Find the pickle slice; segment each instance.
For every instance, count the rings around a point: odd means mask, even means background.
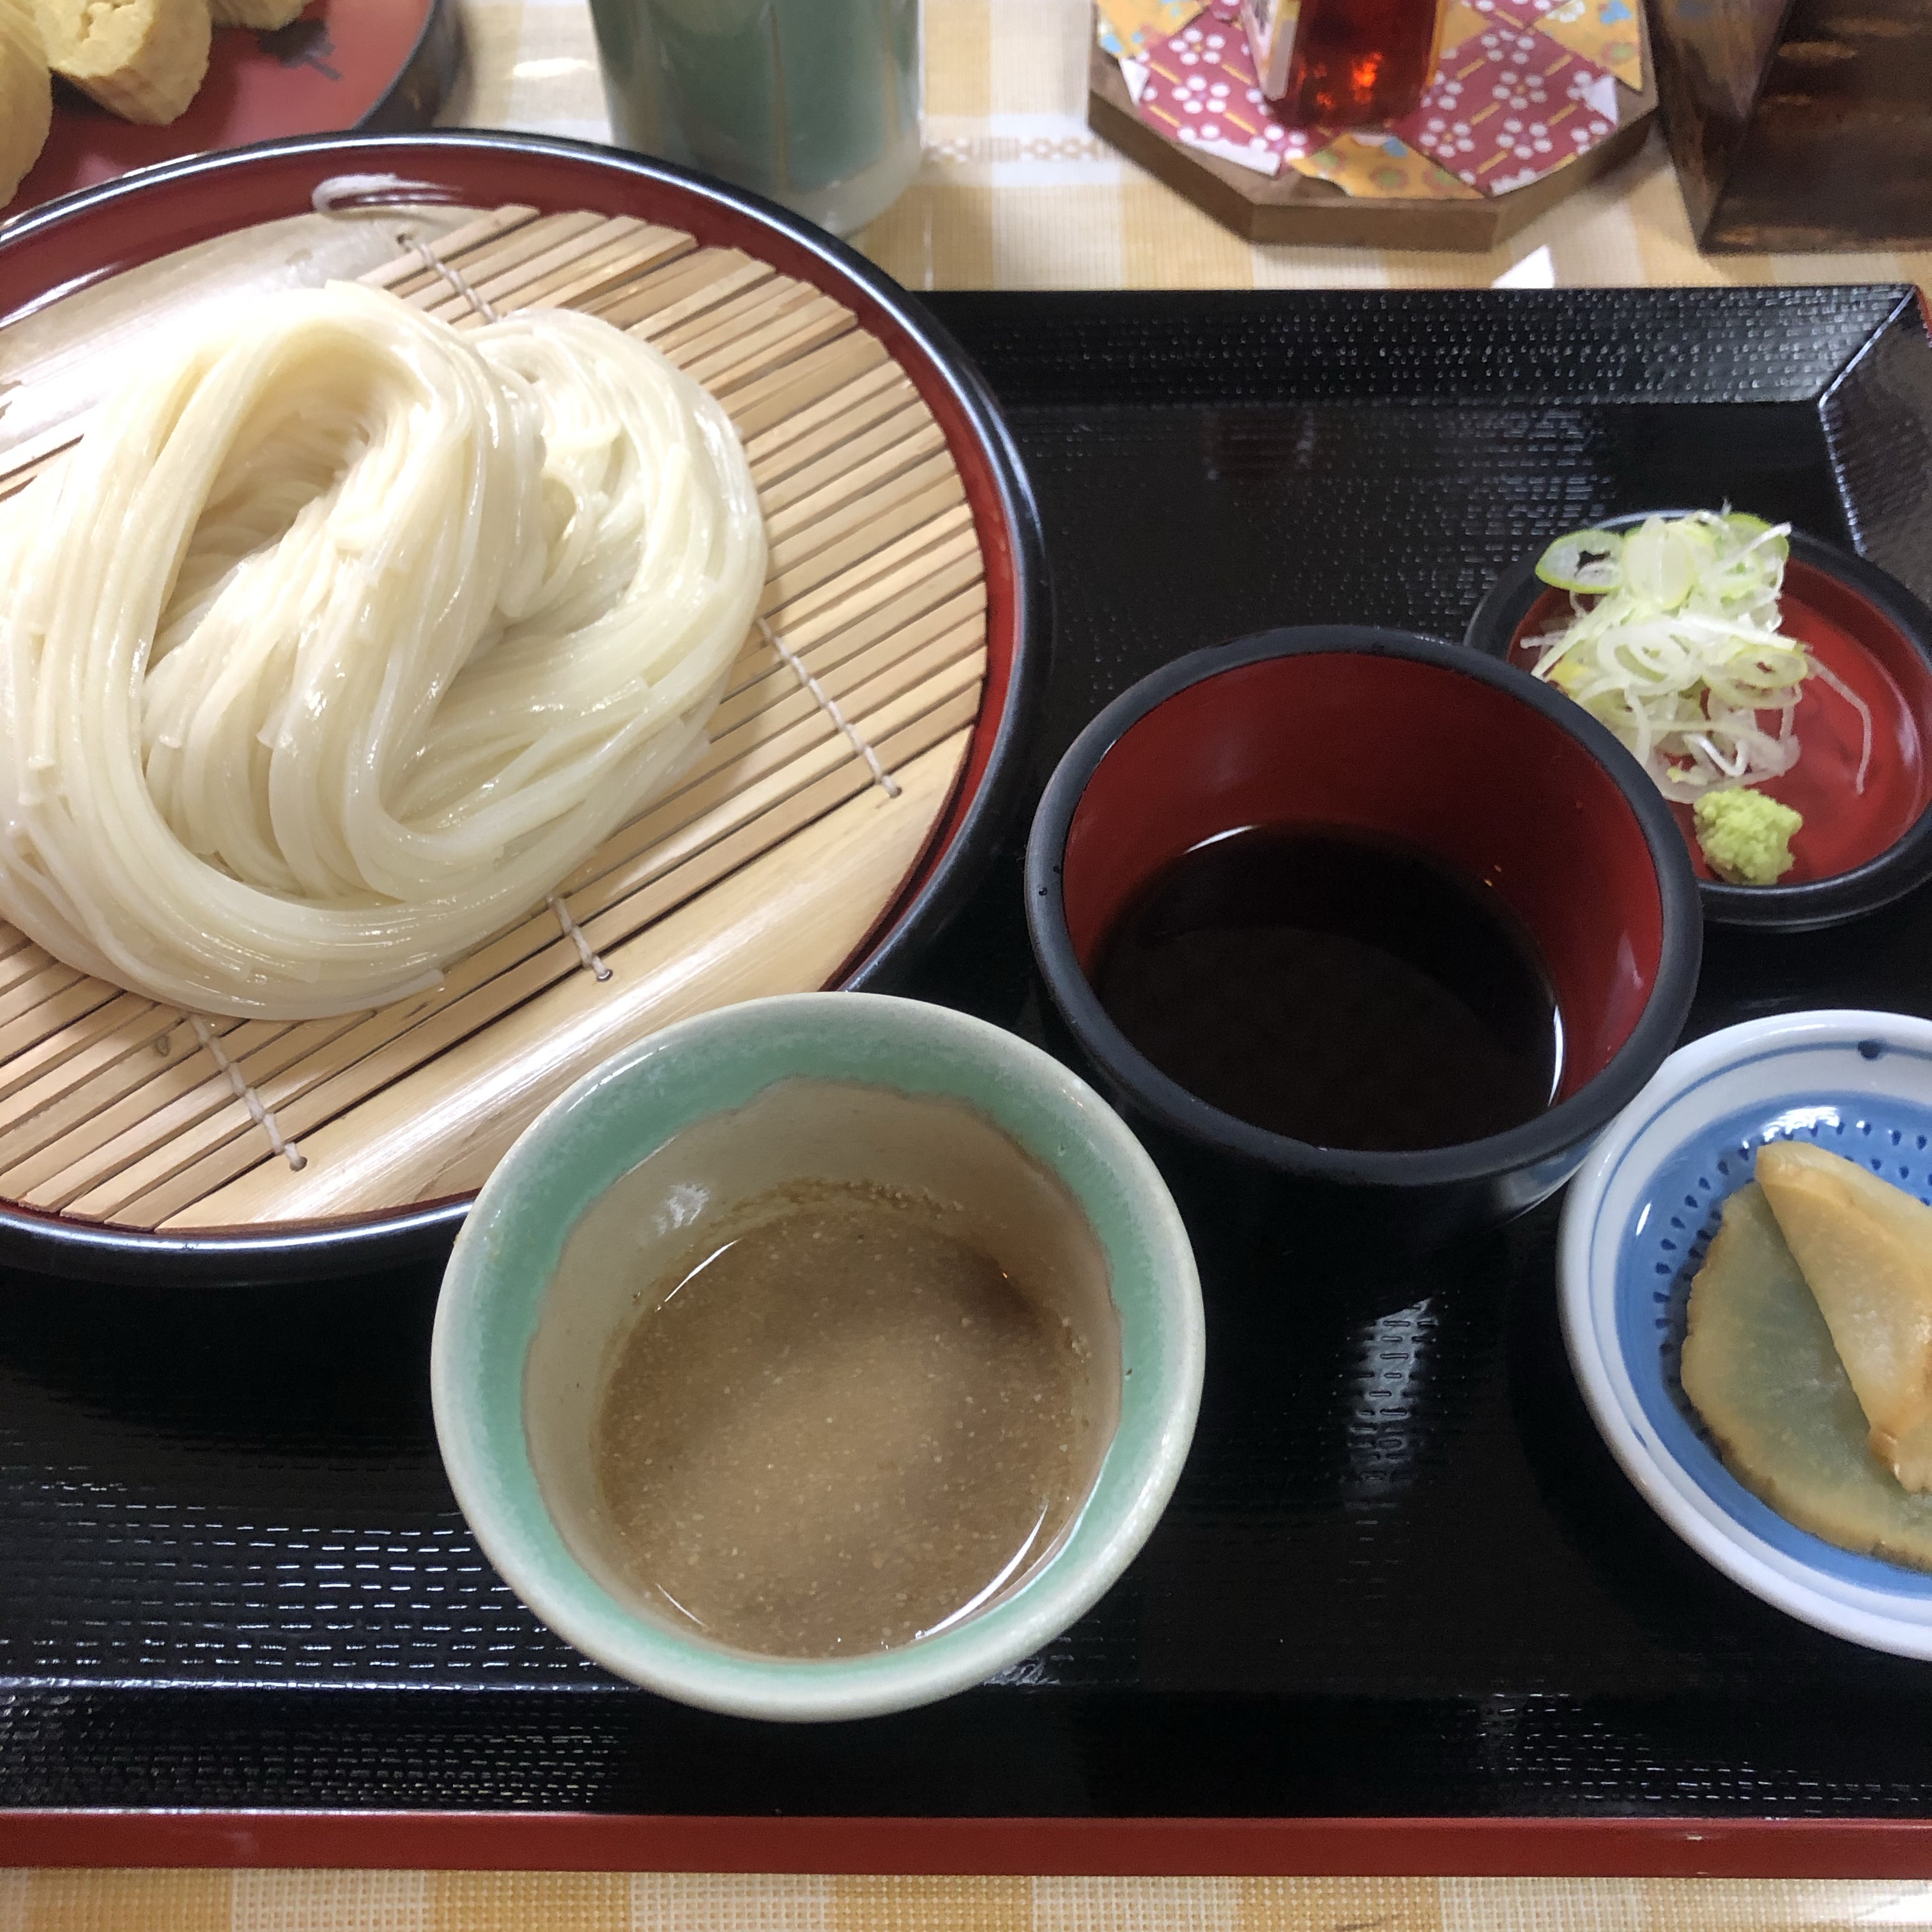
[[[1820,1310],[1781,1234],[1762,1190],[1752,1182],[1726,1201],[1721,1228],[1692,1287],[1681,1382],[1738,1479],[1788,1521],[1840,1547],[1922,1570],[1932,1570],[1932,1496],[1908,1492],[1868,1447],[1868,1425]]]

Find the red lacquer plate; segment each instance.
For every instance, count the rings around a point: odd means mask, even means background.
[[[1837,924],[1887,904],[1932,876],[1932,615],[1901,584],[1862,559],[1795,530],[1780,602],[1783,632],[1808,646],[1817,660],[1862,698],[1872,713],[1872,752],[1862,790],[1858,783],[1864,731],[1856,710],[1821,680],[1810,680],[1794,718],[1802,754],[1794,770],[1760,789],[1801,813],[1804,824],[1792,842],[1794,867],[1776,886],[1726,885],[1713,874],[1696,843],[1688,806],[1672,806],[1698,876],[1707,917],[1720,923],[1795,931]],[[1535,640],[1560,627],[1568,610],[1568,593],[1544,588],[1529,558],[1498,580],[1472,620],[1465,641],[1528,669],[1538,661]],[[1603,528],[1624,527],[1663,511],[1604,520]]]
[[[986,592],[986,667],[980,706],[955,790],[910,875],[832,985],[883,991],[965,900],[1009,824],[1024,783],[1026,743],[1044,688],[1048,596],[1038,518],[1016,451],[988,391],[945,332],[891,280],[826,232],[764,202],[669,165],[583,144],[525,136],[452,132],[386,137],[326,137],[281,142],[141,170],[27,214],[0,230],[0,326],[60,296],[212,238],[308,212],[319,183],[347,174],[393,174],[423,188],[421,197],[487,209],[517,202],[544,213],[581,211],[638,218],[686,231],[702,245],[737,248],[834,298],[884,344],[924,400],[946,440],[977,532]],[[466,1193],[381,1213],[207,1234],[153,1234],[0,1202],[0,1253],[28,1264],[106,1276],[188,1283],[323,1276],[407,1258],[445,1244],[473,1197]]]
[[[448,92],[460,60],[460,14],[451,0],[313,0],[295,22],[273,33],[227,28],[214,32],[206,78],[185,113],[166,127],[142,126],[118,120],[66,85],[56,83],[54,117],[46,146],[3,213],[10,218],[62,196],[158,163],[282,137],[348,130],[397,131],[426,127]]]

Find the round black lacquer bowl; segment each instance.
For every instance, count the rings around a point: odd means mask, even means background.
[[[1520,1213],[1562,1185],[1600,1130],[1632,1099],[1675,1044],[1688,1010],[1700,961],[1702,926],[1690,860],[1664,802],[1633,758],[1594,718],[1522,670],[1442,641],[1388,630],[1322,627],[1273,631],[1180,658],[1138,683],[1102,711],[1066,754],[1049,782],[1031,829],[1025,882],[1031,939],[1052,1000],[1103,1085],[1152,1142],[1225,1160],[1263,1185],[1273,1208],[1377,1246],[1418,1250]],[[1190,1090],[1131,1041],[1096,988],[1110,947],[1148,890],[1184,855],[1257,826],[1346,838],[1413,854],[1456,878],[1526,938],[1546,977],[1561,1040],[1548,1102],[1514,1124],[1450,1144],[1373,1148],[1315,1143],[1257,1124]],[[1371,1040],[1360,1078],[1379,1078]]]

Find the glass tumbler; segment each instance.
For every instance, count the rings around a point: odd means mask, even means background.
[[[769,197],[840,235],[852,233],[878,215],[910,184],[920,163],[920,46],[919,0],[591,0],[614,140],[630,148],[695,167]]]
[[[1263,88],[1288,125],[1340,129],[1385,126],[1415,110],[1436,69],[1446,0],[1245,0],[1244,13]]]

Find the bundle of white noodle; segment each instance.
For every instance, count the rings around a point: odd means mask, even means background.
[[[0,508],[0,912],[68,964],[171,1005],[288,1020],[369,1007],[434,983],[446,964],[535,905],[675,776],[695,749],[749,624],[765,573],[764,527],[744,454],[720,406],[652,350],[598,320],[555,310],[513,316],[464,334],[368,288],[340,284],[280,295],[162,348],[109,400],[67,461]]]
[[[1538,566],[1543,580],[1572,591],[1573,617],[1562,630],[1532,640],[1540,655],[1533,668],[1604,722],[1644,765],[1666,798],[1688,802],[1713,790],[1755,784],[1791,770],[1802,749],[1792,722],[1806,679],[1815,676],[1859,713],[1864,738],[1856,788],[1862,793],[1873,745],[1869,706],[1798,641],[1780,634],[1780,602],[1789,529],[1740,514],[1700,512],[1677,519],[1649,518],[1629,534],[1594,530],[1575,533],[1552,544]],[[1775,713],[1775,729],[1761,721]]]

